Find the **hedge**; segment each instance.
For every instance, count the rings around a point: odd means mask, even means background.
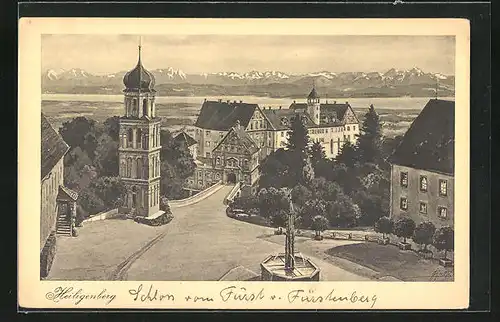
[[[43,278],[47,277],[50,271],[56,252],[56,240],[57,242],[56,236],[54,231],[49,236],[41,252],[40,257],[40,277]]]
[[[173,219],[173,215],[170,213],[165,213],[155,218],[151,219],[149,219],[145,217],[140,217],[138,216],[133,219],[138,223],[145,224],[151,226],[159,226],[167,224]]]

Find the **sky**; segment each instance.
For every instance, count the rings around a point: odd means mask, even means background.
[[[455,64],[455,40],[453,36],[340,36],[336,35],[298,36],[244,35],[240,36],[226,35],[142,35],[142,63],[148,70],[172,67],[189,74],[196,74],[222,72],[276,71],[292,74],[301,74],[320,71],[341,72],[384,72],[391,68],[402,69],[419,68],[426,72],[441,73],[454,76]],[[94,74],[105,74],[133,69],[137,61],[139,37],[134,35],[58,35],[42,35],[42,72],[48,69],[63,69],[80,68]]]

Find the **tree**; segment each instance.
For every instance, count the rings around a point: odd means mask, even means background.
[[[256,196],[252,195],[245,195],[237,197],[236,197],[231,204],[231,208],[236,209],[241,209],[247,212],[251,211],[250,210],[258,208],[258,202],[259,202]]]
[[[94,164],[100,176],[118,176],[119,169],[118,158],[118,142],[113,140],[108,134],[104,133],[99,137],[98,141],[98,145],[95,151],[95,155]]]
[[[112,140],[116,141],[117,143],[119,140],[119,121],[120,117],[118,116],[114,116],[105,120],[104,125],[104,133],[105,133],[112,138]]]
[[[312,192],[308,187],[299,184],[293,188],[291,193],[292,201],[296,204],[301,207],[305,205],[306,202],[312,198]]]
[[[361,127],[361,133],[358,138],[357,145],[357,151],[359,155],[360,162],[364,162],[379,163],[381,159],[381,148],[382,128],[379,116],[376,112],[374,107],[372,103],[370,106],[368,111],[365,115],[365,117]]]
[[[310,228],[313,223],[313,218],[318,215],[324,217],[327,213],[327,204],[324,200],[318,199],[307,200],[299,212],[300,221],[303,228]]]
[[[288,219],[288,212],[285,210],[280,210],[276,212],[275,212],[268,217],[270,221],[271,226],[275,228],[284,227],[287,225]]]
[[[96,214],[105,210],[106,208],[103,200],[97,196],[93,190],[87,187],[79,192],[78,204],[88,213],[92,215]]]
[[[427,249],[427,245],[432,244],[434,234],[436,229],[433,223],[429,222],[421,222],[415,229],[413,235],[413,241],[418,244],[424,246],[424,250],[426,253]]]
[[[329,222],[328,221],[324,216],[318,215],[313,218],[311,227],[315,232],[316,236],[319,237],[321,236],[321,232],[322,232],[329,228],[328,227]]]
[[[288,212],[289,210],[289,200],[287,195],[283,189],[277,189],[273,187],[268,188],[264,188],[260,190],[257,197],[258,199],[258,206],[261,216],[271,219],[273,215],[283,210],[283,211]]]
[[[95,131],[95,121],[84,117],[76,117],[70,121],[64,122],[59,130],[60,134],[64,140],[71,148],[80,147],[85,150],[85,139],[87,134]]]
[[[386,238],[386,234],[388,234],[392,233],[394,224],[392,220],[388,217],[384,216],[384,217],[379,218],[377,222],[376,221],[375,226],[374,228],[376,232],[384,234],[383,235],[384,240]]]
[[[358,156],[356,148],[351,142],[347,141],[346,141],[340,150],[340,151],[335,160],[340,163],[346,164],[345,165],[349,168],[353,168],[354,166],[358,161]]]
[[[101,199],[107,208],[114,208],[122,206],[122,197],[126,192],[126,188],[125,186],[119,177],[99,177],[98,179],[91,182],[89,186],[93,193]]]
[[[327,217],[330,223],[330,226],[337,227],[354,227],[358,222],[360,215],[361,215],[359,206],[353,202],[353,200],[347,195],[342,192],[337,195],[336,200],[327,202]]]
[[[263,160],[259,166],[260,175],[259,184],[259,188],[266,188],[270,187],[281,188],[289,185],[290,179],[289,166],[289,162],[288,158],[289,152],[281,148],[270,154]]]
[[[415,223],[411,218],[405,217],[401,218],[395,222],[394,227],[394,234],[399,237],[403,237],[403,241],[406,245],[406,238],[411,238],[415,229]]]
[[[300,114],[296,114],[291,120],[291,129],[287,132],[288,140],[286,145],[288,157],[288,172],[290,181],[288,186],[292,187],[299,183],[302,184],[307,183],[311,176],[312,165],[309,160],[308,150],[309,142],[309,138],[307,129],[304,123],[303,116]]]
[[[444,259],[447,259],[447,252],[453,250],[454,248],[454,232],[453,228],[449,226],[445,226],[437,230],[434,235],[432,243],[435,248],[441,251],[443,250],[445,251],[444,255]]]
[[[314,142],[310,150],[310,158],[313,169],[314,169],[314,173],[316,177],[321,176],[326,176],[328,169],[329,163],[326,154],[322,145],[318,142]]]

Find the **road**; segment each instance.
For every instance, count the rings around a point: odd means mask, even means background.
[[[197,204],[173,210],[174,220],[164,227],[164,236],[148,247],[122,266],[127,267],[118,274],[119,279],[130,280],[185,280],[196,281],[219,280],[225,273],[237,267],[242,267],[258,274],[260,262],[270,254],[284,251],[283,243],[279,240],[283,236],[267,237],[272,233],[272,229],[251,224],[232,219],[226,216],[222,201],[231,189],[231,186],[226,186]],[[351,281],[362,280],[368,280],[368,278],[354,274],[316,257],[305,254],[321,268],[321,280],[347,280]]]

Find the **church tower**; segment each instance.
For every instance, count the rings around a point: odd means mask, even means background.
[[[143,67],[141,60],[141,45],[139,45],[138,59],[137,66],[124,75],[123,82],[125,86],[124,93],[124,115],[120,117],[119,124],[119,174],[121,179],[125,184],[127,191],[124,197],[124,207],[129,209],[132,214],[139,216],[150,216],[159,212],[160,186],[160,130],[161,124],[160,119],[156,115],[155,97],[156,91],[154,90],[155,80],[153,75]]]
[[[307,111],[310,116],[315,124],[319,126],[320,120],[320,101],[319,96],[316,90],[314,84],[313,87],[310,93],[307,98]]]

